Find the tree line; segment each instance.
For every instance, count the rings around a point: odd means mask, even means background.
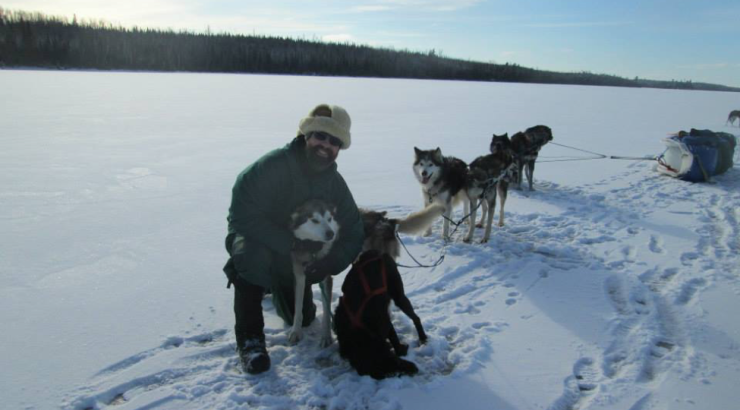
[[[0,67],[35,67],[55,69],[81,69],[292,74],[299,75],[431,79],[615,86],[740,91],[736,88],[686,81],[661,81],[623,78],[617,76],[585,72],[571,73],[538,70],[513,64],[495,64],[448,58],[434,51],[423,52],[377,48],[349,43],[326,43],[321,41],[256,35],[234,35],[151,29],[116,27],[104,21],[80,21],[36,13],[0,9]]]

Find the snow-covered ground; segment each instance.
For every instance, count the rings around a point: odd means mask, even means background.
[[[240,374],[234,350],[232,296],[221,270],[227,256],[223,246],[231,187],[238,172],[269,149],[285,144],[295,135],[298,122],[317,102],[345,105],[353,119],[353,144],[337,161],[359,204],[401,215],[420,208],[421,196],[411,170],[413,147],[435,148],[468,161],[487,152],[491,133],[513,133],[539,123],[551,126],[557,143],[610,155],[644,156],[660,154],[666,134],[694,127],[739,133],[724,123],[729,110],[740,108],[739,94],[548,85],[240,75],[14,71],[0,71],[0,404],[3,409],[402,409],[730,409],[740,403],[740,214],[740,170],[735,167],[709,184],[690,184],[657,174],[653,162],[608,160],[555,161],[589,154],[553,145],[545,146],[535,173],[536,192],[510,191],[505,227],[495,229],[489,244],[463,244],[461,229],[447,247],[438,235],[404,238],[415,258],[431,263],[445,251],[444,264],[432,269],[401,269],[407,292],[431,339],[419,347],[412,324],[401,314],[394,315],[401,337],[412,344],[408,357],[421,368],[421,375],[377,381],[357,375],[338,355],[336,346],[320,349],[317,322],[309,330],[307,339],[292,347],[268,298],[264,303],[272,371],[257,377]]]

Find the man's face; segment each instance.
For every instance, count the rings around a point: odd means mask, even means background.
[[[313,132],[306,137],[306,147],[307,157],[311,166],[315,169],[322,170],[331,165],[337,158],[341,143],[338,139],[326,133],[318,132]]]

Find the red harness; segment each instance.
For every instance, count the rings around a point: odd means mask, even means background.
[[[367,305],[373,297],[387,293],[387,280],[386,267],[381,256],[367,260],[360,265],[356,265],[352,268],[359,270],[358,274],[364,290],[364,297],[357,312],[353,313],[349,305],[344,297],[341,298],[341,302],[344,307],[347,314],[353,327],[367,330],[362,321],[362,316]],[[372,289],[367,279],[363,268],[368,264],[377,260],[381,260],[381,268],[382,286],[376,289]]]

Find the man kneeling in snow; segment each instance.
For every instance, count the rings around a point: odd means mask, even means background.
[[[297,137],[284,147],[269,152],[240,173],[233,188],[228,218],[228,234],[226,238],[226,247],[230,257],[224,269],[230,283],[235,285],[234,299],[235,327],[237,348],[244,370],[251,374],[263,373],[271,367],[265,339],[262,300],[266,290],[270,290],[277,313],[289,325],[293,323],[294,307],[294,282],[290,254],[295,239],[287,227],[292,211],[310,199],[320,199],[337,206],[336,218],[341,229],[329,255],[306,268],[307,284],[319,283],[327,276],[340,274],[357,256],[361,249],[364,237],[362,222],[355,202],[344,180],[338,172],[335,161],[340,150],[349,148],[351,141],[349,115],[342,107],[322,104],[314,108],[300,123]],[[306,286],[303,307],[303,326],[309,325],[316,317],[316,308],[312,300],[311,286]]]

